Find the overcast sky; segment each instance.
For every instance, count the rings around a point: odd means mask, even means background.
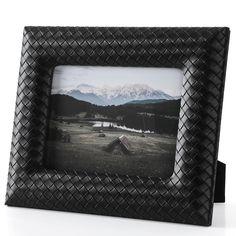
[[[112,87],[121,86],[127,84],[145,84],[149,86],[154,89],[159,89],[172,96],[180,96],[181,94],[183,74],[182,70],[171,68],[161,68],[129,67],[119,67],[97,66],[57,66],[54,71],[53,78],[52,89],[52,93],[57,93],[59,89],[68,90],[74,89],[80,84],[88,84],[97,87],[102,87],[107,86]]]

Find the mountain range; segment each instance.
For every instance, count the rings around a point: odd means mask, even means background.
[[[105,86],[101,88],[89,85],[90,84],[80,84],[74,89],[67,91],[62,90],[57,92],[57,94],[61,94],[68,95],[76,99],[88,102],[94,104],[102,106],[113,105],[119,105],[132,102],[133,100],[136,103],[141,100],[143,104],[146,101],[152,101],[152,103],[159,102],[165,100],[176,100],[176,98],[171,96],[160,90],[156,90],[152,88],[145,84],[130,84],[122,86],[113,87]]]

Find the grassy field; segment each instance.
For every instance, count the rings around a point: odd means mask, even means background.
[[[104,131],[105,137],[99,137],[99,132],[93,130],[92,126],[88,123],[70,123],[51,121],[50,123],[50,127],[56,127],[70,134],[71,139],[71,143],[64,143],[61,141],[48,141],[47,146],[47,163],[49,167],[66,170],[74,170],[92,172],[104,173],[106,172],[115,174],[115,173],[127,175],[131,175],[148,176],[166,178],[172,174],[173,170],[176,142],[176,138],[172,137],[163,136],[156,134],[145,134],[145,137],[138,133],[115,129],[114,130]],[[115,153],[111,153],[104,150],[104,148],[113,140],[121,136],[121,135],[125,135],[129,141],[131,148],[131,154],[126,154],[121,152]]]

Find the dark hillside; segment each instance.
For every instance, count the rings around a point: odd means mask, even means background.
[[[91,109],[91,104],[87,102],[81,101],[78,100],[72,97],[65,95],[56,94],[51,96],[51,102],[50,104],[51,110],[55,115],[62,116],[72,116],[79,113],[79,112],[83,112],[87,111]]]
[[[158,103],[142,104],[125,104],[124,107],[136,112],[145,112],[154,113],[158,115],[174,116],[178,117],[179,115],[180,103],[180,99],[176,100],[168,100]]]
[[[82,112],[86,112],[85,117],[87,119],[97,119],[98,116],[116,121],[121,125],[139,130],[146,130],[153,131],[156,133],[160,133],[176,135],[178,126],[178,118],[179,114],[180,100],[168,100],[157,103],[144,104],[141,100],[141,104],[127,104],[116,106],[99,106],[91,104],[91,103],[78,100],[67,95],[51,95],[51,116],[74,116]]]
[[[61,95],[57,94],[51,96],[51,109],[55,115],[68,116],[72,116],[81,112],[88,112],[91,116],[95,113],[99,113],[105,116],[113,118],[120,115],[125,115],[143,112],[149,113],[153,113],[157,115],[170,116],[174,116],[178,117],[179,115],[180,100],[169,100],[163,101],[159,103],[153,103],[147,104],[140,101],[140,104],[136,103],[127,104],[116,106],[113,105],[109,106],[100,106],[94,105],[88,102],[78,100],[74,98],[67,95]]]

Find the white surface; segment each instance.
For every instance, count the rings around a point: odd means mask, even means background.
[[[236,78],[235,66],[236,38],[236,22],[234,1],[208,1],[204,0],[194,1],[185,0],[173,1],[160,1],[156,0],[136,1],[127,0],[111,1],[86,1],[72,0],[63,1],[43,0],[39,1],[17,0],[2,1],[0,3],[0,65],[1,71],[0,104],[1,109],[0,122],[1,133],[0,138],[1,149],[0,170],[0,235],[22,235],[26,236],[31,235],[106,235],[157,235],[161,232],[165,235],[236,235],[236,192],[235,188],[236,172],[235,140],[236,128],[235,120],[236,115],[235,102]],[[24,25],[97,26],[227,26],[231,28],[231,36],[223,113],[219,154],[219,159],[227,163],[227,184],[226,189],[227,203],[217,205],[214,210],[213,227],[203,227],[127,219],[80,214],[16,208],[3,206],[4,202],[8,167],[11,137],[14,112],[16,91],[22,39],[22,33]]]

